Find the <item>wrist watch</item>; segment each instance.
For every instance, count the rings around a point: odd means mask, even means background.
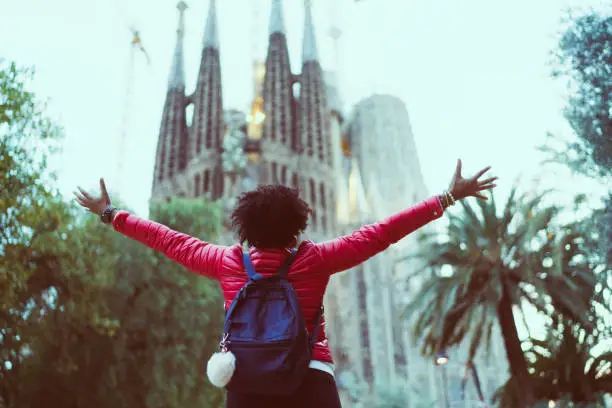
[[[100,217],[102,221],[102,222],[107,224],[111,223],[111,216],[113,211],[117,210],[117,208],[111,205],[109,205],[100,213]]]

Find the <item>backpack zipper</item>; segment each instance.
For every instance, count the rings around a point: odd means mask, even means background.
[[[222,353],[226,353],[228,350],[228,345],[230,344],[229,337],[229,333],[224,333],[221,341],[219,346]]]
[[[233,340],[232,344],[240,348],[249,348],[264,347],[268,347],[272,348],[277,347],[289,345],[294,341],[290,340],[284,340],[265,342],[240,341]]]

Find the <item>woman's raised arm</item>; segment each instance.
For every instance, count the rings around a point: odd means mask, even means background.
[[[364,226],[350,234],[328,241],[317,244],[316,247],[321,258],[322,268],[331,274],[347,270],[360,264],[377,254],[381,252],[407,235],[434,220],[441,217],[444,210],[438,197],[432,197],[394,215],[380,222]]]
[[[100,197],[92,196],[79,187],[79,193],[75,192],[77,202],[91,212],[100,216],[103,222],[112,224],[114,229],[126,236],[162,253],[190,270],[213,279],[218,279],[218,274],[220,262],[227,247],[212,244],[173,230],[159,223],[143,219],[124,211],[119,211],[112,206],[102,178],[100,184],[101,193]]]
[[[456,169],[451,181],[449,190],[442,195],[432,197],[394,215],[381,222],[364,226],[352,233],[329,241],[317,244],[316,247],[321,258],[322,268],[332,274],[352,268],[381,252],[407,235],[441,216],[446,208],[451,205],[457,200],[470,196],[480,199],[488,199],[482,192],[494,188],[497,177],[491,177],[484,180],[479,180],[491,167],[487,167],[476,173],[473,177],[465,178],[461,175],[462,161],[458,160]]]

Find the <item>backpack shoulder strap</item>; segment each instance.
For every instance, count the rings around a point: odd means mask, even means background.
[[[316,322],[310,337],[310,342],[311,348],[313,348],[317,341],[320,328],[322,321],[322,320],[324,313],[324,307],[322,304],[317,314],[316,321],[314,322]]]
[[[284,279],[286,279],[291,265],[293,262],[296,256],[297,251],[296,249],[292,249],[290,253],[285,260],[279,269],[277,273],[278,276]]]
[[[243,252],[243,263],[247,274],[250,280],[255,281],[256,281],[262,278],[262,275],[261,275],[255,271],[252,261],[248,252]]]

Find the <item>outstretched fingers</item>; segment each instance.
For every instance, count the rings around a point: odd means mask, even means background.
[[[477,192],[473,194],[474,197],[485,200],[488,200],[488,197],[482,193]]]
[[[88,208],[87,203],[87,199],[82,195],[75,191],[73,193],[75,197],[75,201],[77,201],[77,203],[83,207]]]
[[[458,158],[456,167],[455,172],[451,180],[450,187],[450,189],[460,180],[462,179],[461,172],[462,164],[460,158],[459,160]]]
[[[103,178],[100,178],[100,187],[103,199],[105,200],[106,204],[110,204],[110,198],[106,188],[105,183]]]
[[[461,176],[462,163],[461,159],[458,159],[457,162],[455,174],[457,178],[460,178]]]
[[[84,195],[76,191],[74,191],[73,194],[77,200],[81,202],[85,202],[87,199]]]
[[[472,177],[472,180],[477,180],[488,171],[491,169],[491,166],[488,166],[476,173],[474,177]]]
[[[480,185],[491,184],[499,178],[495,176],[496,177],[491,177],[487,179],[480,181],[479,182]]]
[[[84,190],[80,187],[78,187],[78,189],[82,195],[84,197],[89,200],[93,200],[95,199]]]
[[[490,190],[496,187],[498,185],[494,184],[490,183],[490,184],[481,185],[476,188],[476,191]]]

